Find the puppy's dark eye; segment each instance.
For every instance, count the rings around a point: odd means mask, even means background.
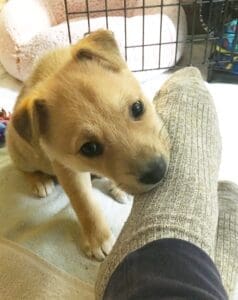
[[[85,156],[90,157],[94,157],[102,154],[103,153],[103,149],[102,145],[96,142],[87,142],[81,147],[80,152],[82,154]]]
[[[135,102],[134,102],[131,107],[131,113],[134,118],[138,118],[142,115],[144,111],[144,107],[143,103],[139,100]]]

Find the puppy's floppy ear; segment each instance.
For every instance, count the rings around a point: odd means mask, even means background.
[[[48,107],[47,109],[46,101],[41,99],[36,99],[31,101],[23,100],[12,116],[12,122],[15,129],[20,136],[25,140],[30,143],[32,141],[33,137],[37,135],[37,136],[42,135],[46,133],[48,128],[49,120]]]
[[[126,67],[126,64],[120,53],[117,43],[112,32],[108,30],[98,30],[89,34],[77,43],[72,49],[73,55],[77,60],[81,62],[86,61],[98,61],[102,66],[115,72],[119,72],[121,69]]]

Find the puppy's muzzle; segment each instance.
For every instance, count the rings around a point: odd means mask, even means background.
[[[168,166],[166,160],[162,157],[157,157],[146,165],[139,178],[139,182],[143,184],[150,185],[154,185],[156,184],[165,176],[167,169]]]

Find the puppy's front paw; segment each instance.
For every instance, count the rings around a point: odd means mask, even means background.
[[[118,188],[112,181],[110,185],[108,185],[108,195],[112,197],[112,198],[118,202],[123,204],[128,202],[129,196],[126,192],[123,191],[119,188]]]
[[[110,252],[115,242],[115,238],[111,232],[110,232],[106,234],[105,233],[98,235],[92,235],[84,236],[83,247],[83,249],[86,255],[87,256],[91,258],[95,258],[96,260],[101,261],[105,259],[105,258]]]
[[[112,181],[106,178],[96,178],[98,179],[93,179],[92,184],[93,182],[93,186],[99,189],[106,194],[118,202],[124,204],[122,203],[127,203],[127,202],[130,197],[129,195],[116,186],[116,184]]]
[[[25,175],[31,186],[33,194],[38,197],[42,198],[47,196],[52,193],[53,190],[55,186],[54,182],[52,177],[46,174],[40,172],[36,172],[34,173],[25,173]]]
[[[53,180],[49,178],[48,180],[40,181],[36,182],[34,188],[33,186],[33,191],[34,195],[35,195],[41,198],[45,197],[51,194],[54,188],[54,182]]]

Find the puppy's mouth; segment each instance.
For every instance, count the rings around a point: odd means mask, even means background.
[[[117,186],[124,191],[133,196],[141,194],[148,192],[156,187],[159,183],[155,184],[153,184],[147,185],[139,184],[135,186],[136,185],[131,186],[124,184],[118,184]]]

